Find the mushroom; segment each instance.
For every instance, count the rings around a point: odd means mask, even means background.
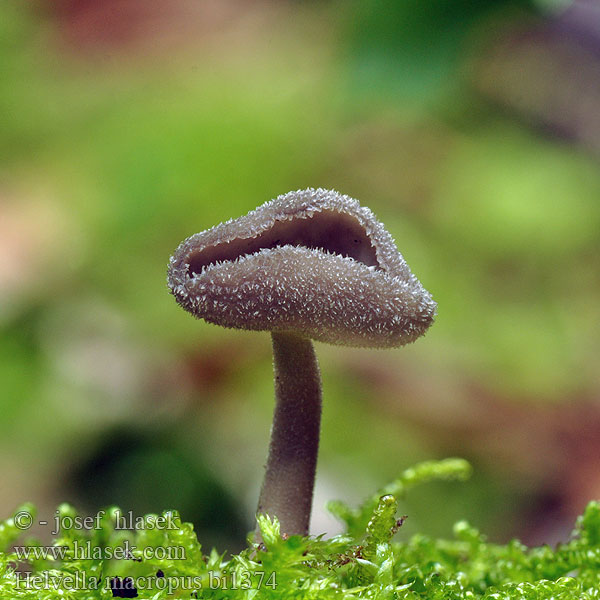
[[[169,264],[168,285],[177,302],[196,317],[226,327],[271,332],[274,357],[275,409],[265,475],[257,512],[279,518],[282,533],[308,535],[319,440],[321,409],[321,386],[319,369],[311,340],[343,345],[369,347],[398,347],[414,341],[426,331],[433,321],[436,305],[399,253],[391,236],[370,210],[351,198],[334,191],[310,188],[284,194],[237,219],[228,221],[190,237],[180,244]]]

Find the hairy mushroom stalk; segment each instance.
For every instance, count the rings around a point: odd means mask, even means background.
[[[416,340],[433,322],[436,304],[411,271],[396,247],[391,236],[370,210],[348,196],[324,189],[308,189],[288,193],[264,204],[246,215],[192,236],[181,244],[169,263],[168,284],[178,303],[195,316],[226,327],[271,331],[273,340],[276,403],[265,476],[257,512],[278,516],[284,533],[306,535],[308,531],[318,449],[321,408],[321,390],[319,370],[310,339],[333,344],[369,347],[397,347]]]

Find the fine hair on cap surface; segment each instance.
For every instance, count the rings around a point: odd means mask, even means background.
[[[223,223],[188,238],[178,248],[169,264],[168,284],[178,303],[196,317],[227,327],[278,332],[290,332],[323,342],[355,346],[388,347],[400,346],[413,341],[425,332],[434,320],[436,304],[412,272],[398,250],[392,237],[371,211],[350,197],[331,190],[309,188],[284,194],[241,217]]]

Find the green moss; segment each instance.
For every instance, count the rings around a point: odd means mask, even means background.
[[[249,542],[247,550],[228,558],[214,550],[205,554],[190,523],[183,523],[176,511],[136,518],[113,507],[84,522],[71,506],[61,504],[56,513],[63,526],[51,548],[29,539],[14,545],[36,513],[31,505],[24,505],[0,525],[0,597],[45,600],[61,599],[85,600],[130,597],[153,599],[183,598],[311,598],[427,599],[431,600],[600,599],[600,502],[591,502],[577,522],[571,541],[554,547],[529,548],[514,540],[505,545],[490,544],[479,531],[464,521],[455,524],[452,539],[434,539],[421,535],[397,542],[391,540],[401,528],[402,520],[397,518],[398,499],[409,487],[436,479],[464,479],[470,472],[469,464],[458,459],[423,463],[404,472],[398,479],[354,510],[339,502],[330,504],[331,511],[346,523],[347,532],[329,539],[281,535],[277,519],[258,517],[264,543],[258,547]]]

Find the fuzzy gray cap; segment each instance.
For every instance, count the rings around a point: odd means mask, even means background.
[[[433,321],[437,304],[413,274],[397,249],[392,237],[370,210],[351,198],[334,191],[311,188],[287,193],[266,203],[242,217],[228,221],[190,237],[180,244],[169,264],[168,284],[178,303],[196,317],[223,326],[243,329],[291,332],[326,343],[372,347],[395,347],[414,341],[426,331]]]

